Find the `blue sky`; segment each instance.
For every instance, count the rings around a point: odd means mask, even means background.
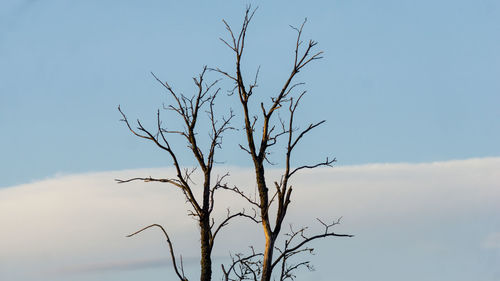
[[[246,70],[251,74],[261,64],[260,96],[279,88],[290,65],[294,35],[288,24],[298,25],[308,16],[305,38],[313,38],[325,52],[325,59],[313,64],[300,75],[299,80],[306,82],[309,95],[302,109],[312,121],[326,119],[328,123],[304,144],[325,148],[339,159],[339,165],[378,162],[419,162],[500,155],[499,95],[500,39],[497,35],[500,27],[498,1],[330,1],[310,6],[301,1],[275,1],[271,4],[257,1],[251,3],[260,8],[249,32]],[[112,1],[2,1],[0,32],[0,76],[0,124],[6,136],[0,139],[2,180],[1,187],[44,178],[59,173],[65,173],[163,166],[170,164],[155,148],[132,137],[120,122],[116,108],[119,103],[133,120],[137,117],[148,120],[165,99],[164,92],[150,75],[150,70],[186,93],[193,90],[192,79],[204,66],[232,66],[232,55],[217,38],[226,35],[221,19],[225,18],[234,25],[239,24],[245,1],[217,1],[183,4],[172,1],[121,1],[119,5]],[[247,165],[234,143],[220,158],[232,164]]]
[[[339,167],[372,163],[426,163],[475,158],[487,159],[500,157],[500,35],[500,2],[492,0],[422,0],[324,1],[312,4],[304,1],[109,1],[4,0],[0,4],[0,124],[3,133],[0,142],[0,188],[15,187],[64,175],[131,169],[169,167],[170,160],[150,144],[133,137],[119,120],[118,104],[131,119],[140,118],[151,125],[156,109],[168,101],[163,90],[150,75],[151,71],[186,94],[194,90],[192,80],[204,65],[232,68],[233,56],[218,38],[227,35],[221,20],[225,19],[234,26],[238,26],[247,3],[259,7],[249,31],[244,73],[252,75],[260,64],[261,69],[258,95],[266,98],[280,87],[290,66],[295,35],[288,25],[298,25],[307,17],[304,38],[319,41],[318,49],[325,51],[325,58],[308,66],[299,76],[309,93],[299,113],[305,122],[327,119],[327,123],[306,139],[296,157],[296,162],[310,162],[327,155],[337,156]],[[225,138],[226,144],[218,159],[232,166],[249,167],[249,158],[236,146],[241,139],[235,132]],[[488,219],[494,209],[488,209],[477,228],[495,233],[498,223]],[[497,280],[498,276],[486,270],[481,280]],[[238,107],[229,97],[218,108]],[[480,262],[473,268],[477,273],[486,263]],[[181,152],[187,164],[193,160]],[[450,276],[435,280],[456,280]]]

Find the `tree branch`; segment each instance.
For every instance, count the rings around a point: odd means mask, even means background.
[[[134,181],[153,182],[157,182],[168,183],[172,184],[182,189],[184,189],[184,186],[178,181],[180,180],[172,179],[161,179],[149,177],[135,177],[137,178],[132,178],[124,180],[119,179],[115,179],[116,182],[121,184],[122,183],[126,183]]]
[[[291,228],[291,232],[289,235],[288,233],[289,239],[285,241],[285,248],[272,264],[273,269],[282,259],[286,259],[290,254],[294,255],[303,251],[299,250],[305,245],[313,241],[321,238],[332,237],[354,237],[354,235],[346,234],[338,234],[330,230],[330,228],[340,223],[341,218],[334,222],[330,224],[326,224],[317,218],[318,221],[323,225],[325,229],[324,233],[318,234],[307,238],[304,234],[306,228],[302,228],[298,231],[293,231]],[[296,237],[301,237],[303,240],[294,246],[289,248],[289,246]],[[308,248],[308,251],[312,251],[312,248]]]
[[[173,266],[175,271],[177,275],[181,281],[186,281],[188,280],[184,275],[183,269],[182,271],[182,275],[179,271],[179,269],[176,263],[176,260],[172,243],[167,232],[166,231],[161,225],[157,224],[153,224],[148,226],[147,226],[133,233],[126,236],[127,237],[131,237],[149,228],[155,227],[159,227],[163,232],[167,241],[168,244],[171,257]],[[182,269],[182,265],[181,268]]]
[[[261,221],[256,219],[256,213],[252,216],[245,213],[245,210],[242,211],[237,213],[231,214],[229,209],[227,209],[227,216],[217,227],[213,233],[211,240],[211,248],[212,246],[216,236],[221,229],[229,223],[229,221],[237,217],[242,217],[247,218],[256,223],[260,223]]]

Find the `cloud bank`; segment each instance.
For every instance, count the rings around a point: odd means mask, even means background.
[[[406,248],[409,261],[426,257],[453,257],[446,266],[457,266],[479,257],[486,259],[472,265],[471,274],[483,274],[483,280],[493,280],[500,273],[487,265],[498,263],[500,223],[498,217],[500,210],[500,158],[482,158],[466,160],[415,164],[376,164],[307,170],[293,180],[294,191],[289,221],[295,225],[309,225],[316,228],[315,217],[327,220],[343,216],[343,224],[339,226],[338,232],[355,234],[356,238],[333,242],[336,253],[328,253],[330,246],[325,246],[321,257],[335,257],[339,255],[344,257],[345,262],[364,262],[355,252],[360,251],[368,258],[377,251],[383,259],[395,259]],[[82,280],[97,280],[85,277],[88,272],[117,271],[152,268],[164,265],[169,266],[167,249],[160,232],[152,230],[134,238],[124,238],[130,233],[145,225],[159,223],[165,226],[188,265],[197,263],[198,237],[195,221],[187,216],[187,206],[180,192],[171,186],[157,183],[140,183],[116,184],[113,179],[141,176],[164,176],[175,175],[170,168],[104,172],[61,176],[37,182],[0,189],[0,276],[2,280],[66,280],[78,277]],[[244,222],[236,222],[236,229],[229,230],[220,236],[220,246],[215,249],[215,256],[225,257],[230,249],[245,249],[249,241],[261,241],[259,229]],[[254,191],[253,172],[248,169],[230,167],[230,182],[245,187],[249,193]],[[216,199],[219,205],[219,216],[224,217],[226,205],[235,210],[248,207],[244,201],[229,193],[221,191]],[[325,266],[316,275],[316,280],[327,280],[329,267]],[[398,270],[380,280],[399,280]],[[279,179],[279,170],[271,170],[268,179]],[[445,271],[443,281],[453,277],[452,272]],[[400,260],[393,260],[404,269],[407,264]],[[431,272],[434,265],[420,264]],[[374,267],[371,274],[376,274],[383,271]],[[351,280],[356,280],[356,274],[351,273]]]

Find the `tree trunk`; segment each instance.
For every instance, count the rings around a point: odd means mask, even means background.
[[[261,280],[264,281],[270,281],[272,276],[272,264],[274,248],[275,240],[276,238],[272,231],[271,225],[270,224],[268,204],[269,204],[268,189],[265,180],[265,170],[261,159],[257,159],[257,161],[254,161],[256,173],[256,178],[259,194],[262,223],[264,231],[266,243],[265,246]]]
[[[261,281],[270,281],[272,276],[272,267],[271,269],[273,258],[274,246],[275,242],[275,238],[271,235],[268,236],[267,232],[266,234],[266,243],[265,247],[263,263]]]
[[[200,259],[201,266],[201,270],[200,281],[211,281],[212,271],[211,251],[210,242],[210,224],[208,215],[200,218],[200,227],[201,249],[201,261]]]

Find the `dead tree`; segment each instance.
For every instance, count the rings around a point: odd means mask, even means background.
[[[292,189],[290,182],[291,178],[299,171],[324,166],[331,166],[337,159],[327,157],[325,161],[296,167],[292,167],[291,160],[292,155],[297,146],[304,136],[325,122],[325,120],[309,124],[305,129],[299,130],[294,123],[295,114],[301,100],[307,91],[297,91],[303,83],[295,82],[297,74],[310,63],[322,58],[322,51],[314,51],[317,42],[310,40],[305,45],[301,38],[304,25],[306,21],[299,27],[292,27],[297,33],[294,53],[290,73],[279,91],[271,96],[269,105],[262,101],[256,101],[260,108],[257,112],[252,111],[255,91],[257,87],[258,70],[252,82],[247,82],[242,72],[241,60],[243,56],[247,31],[255,11],[247,8],[243,22],[239,32],[234,32],[227,22],[223,20],[229,35],[229,40],[220,38],[224,44],[231,49],[235,56],[235,71],[230,72],[217,68],[213,69],[233,81],[235,85],[233,92],[238,97],[242,108],[244,128],[247,141],[245,145],[240,145],[241,149],[248,153],[253,162],[258,193],[257,198],[252,198],[236,187],[224,187],[237,193],[260,211],[260,217],[265,238],[265,244],[263,253],[257,253],[253,252],[246,256],[236,256],[231,266],[223,268],[224,280],[256,280],[269,281],[280,264],[280,280],[293,279],[293,270],[303,266],[309,266],[308,261],[292,265],[288,263],[290,257],[302,252],[313,251],[306,246],[311,241],[322,238],[331,237],[348,237],[352,235],[336,234],[331,228],[338,222],[328,225],[321,222],[325,228],[325,232],[310,236],[305,236],[305,228],[295,231],[291,230],[283,248],[278,248],[276,242],[280,235],[285,217],[291,201]],[[271,163],[268,158],[272,147],[278,143],[283,143],[285,147],[284,160],[284,171],[280,179],[274,182],[271,188],[266,180],[266,165]],[[280,252],[275,257],[275,250]],[[274,216],[274,223],[270,220]]]
[[[234,33],[229,25],[223,20],[231,40],[221,39],[235,54],[235,72],[227,72],[218,68],[210,69],[232,80],[235,86],[232,92],[238,97],[241,105],[243,126],[247,141],[239,147],[249,154],[253,162],[258,195],[254,197],[250,196],[238,187],[231,187],[224,181],[228,174],[218,177],[214,180],[213,171],[216,149],[221,147],[223,133],[234,128],[230,124],[235,116],[231,110],[227,117],[215,118],[214,106],[216,98],[220,91],[217,87],[219,79],[209,84],[203,82],[208,69],[204,67],[200,75],[193,79],[198,91],[190,97],[177,93],[167,82],[163,82],[153,74],[154,78],[164,87],[174,102],[164,108],[176,113],[184,127],[182,130],[167,129],[162,123],[159,109],[156,114],[156,123],[153,130],[147,130],[138,119],[134,129],[119,106],[118,108],[128,129],[136,136],[150,141],[170,156],[177,175],[171,178],[140,177],[116,181],[122,183],[137,181],[166,183],[181,190],[191,207],[190,215],[197,219],[200,230],[201,271],[200,280],[205,281],[212,280],[212,262],[211,255],[216,235],[235,217],[245,217],[262,225],[265,241],[263,252],[256,252],[252,246],[250,254],[234,254],[229,266],[222,266],[223,280],[255,280],[270,281],[274,273],[280,280],[295,279],[294,270],[303,267],[312,268],[308,261],[292,261],[292,257],[305,252],[313,252],[308,243],[321,238],[332,237],[350,237],[351,235],[334,233],[333,228],[340,220],[327,224],[318,219],[324,228],[324,232],[311,235],[306,233],[307,228],[294,229],[290,226],[290,231],[283,236],[282,229],[290,202],[292,192],[291,179],[298,171],[324,166],[331,166],[337,159],[328,158],[324,161],[308,165],[291,166],[292,153],[304,136],[325,122],[325,120],[309,124],[305,129],[299,130],[294,123],[295,114],[301,100],[307,92],[296,92],[304,84],[295,82],[297,74],[310,62],[321,59],[322,52],[313,51],[317,43],[311,40],[304,47],[301,37],[305,22],[298,28],[292,27],[297,33],[291,71],[280,90],[270,98],[270,105],[262,101],[257,103],[260,107],[256,113],[252,108],[254,91],[257,87],[258,70],[253,82],[247,83],[242,72],[241,60],[243,55],[247,30],[255,11],[247,8],[242,26],[238,33]],[[259,219],[244,212],[230,213],[219,224],[215,224],[212,214],[215,202],[213,193],[220,188],[230,190],[242,197],[259,212]],[[191,178],[196,169],[183,166],[174,149],[169,142],[171,135],[179,135],[184,138],[203,175],[201,194],[198,196]],[[284,170],[280,179],[274,182],[271,189],[266,180],[266,167],[270,162],[268,157],[273,147],[278,143],[285,145]],[[149,228],[157,227],[162,230],[167,241],[175,272],[180,281],[187,280],[182,267],[182,257],[179,263],[174,253],[173,243],[164,227],[158,224],[151,224],[129,235],[133,236]],[[207,150],[201,148],[196,128],[202,111],[207,112],[210,141]],[[279,237],[283,237],[284,245],[280,247],[276,244]]]
[[[215,224],[212,214],[215,204],[214,193],[223,183],[228,174],[214,178],[213,172],[216,151],[221,145],[223,134],[228,130],[232,129],[230,123],[234,116],[232,110],[227,117],[217,118],[214,111],[215,100],[221,89],[216,87],[219,79],[207,84],[204,79],[208,68],[204,67],[200,75],[193,79],[197,89],[196,93],[190,97],[177,93],[167,82],[163,82],[152,73],[154,77],[166,90],[173,100],[171,104],[163,108],[175,112],[184,128],[179,130],[168,129],[163,125],[159,109],[156,114],[156,123],[153,130],[146,129],[138,119],[134,129],[119,106],[118,109],[122,116],[122,120],[133,134],[151,142],[169,155],[176,172],[176,176],[171,178],[140,177],[122,180],[117,178],[117,183],[123,183],[135,181],[167,183],[180,190],[191,207],[190,215],[196,218],[199,224],[201,257],[200,263],[201,267],[200,281],[211,281],[212,273],[212,262],[211,255],[216,236],[222,228],[226,226],[231,219],[238,217],[245,217],[255,220],[254,216],[247,215],[243,212],[232,213],[228,211],[227,216],[221,223]],[[185,168],[169,141],[172,135],[179,135],[184,138],[197,163],[197,167],[192,168]],[[157,227],[162,230],[167,241],[174,269],[177,276],[181,281],[187,280],[182,267],[182,257],[179,264],[174,253],[174,247],[166,230],[160,224],[151,224],[127,236],[133,236],[149,228]],[[208,149],[203,150],[199,143],[199,136],[197,132],[197,127],[200,116],[205,111],[208,115],[208,124],[202,124],[210,129],[210,140]],[[201,197],[196,191],[191,177],[198,166],[204,176],[201,190]]]

